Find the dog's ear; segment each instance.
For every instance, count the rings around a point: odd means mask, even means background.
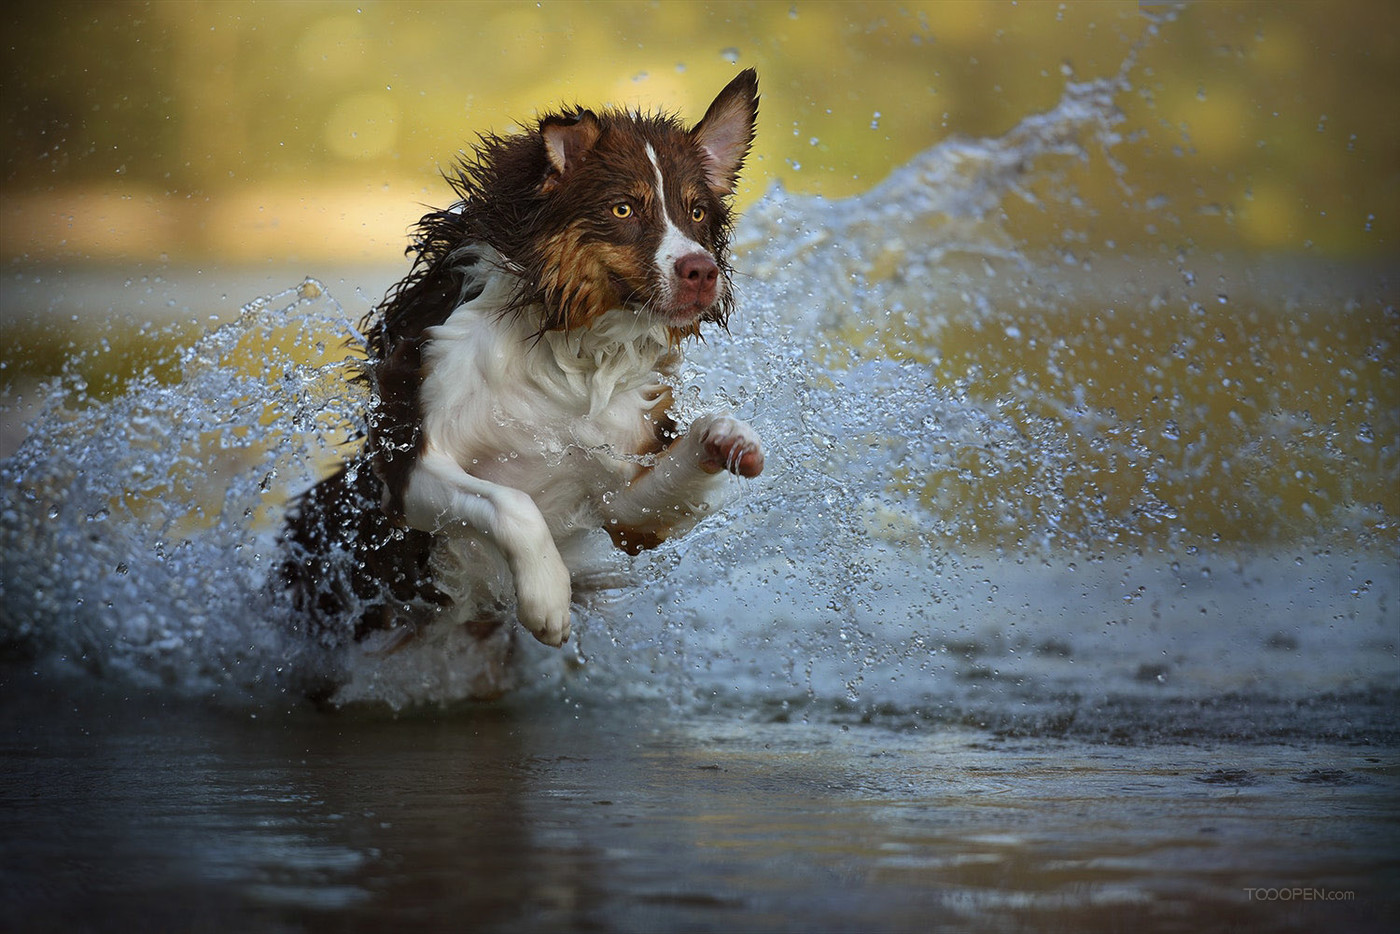
[[[539,129],[543,142],[550,169],[545,185],[551,187],[570,174],[578,167],[595,144],[601,134],[601,126],[594,112],[585,109],[581,109],[573,113],[564,115],[550,115],[541,120]]]
[[[730,194],[734,189],[740,169],[753,141],[758,107],[758,81],[755,69],[749,68],[737,75],[716,97],[701,120],[690,132],[691,137],[702,149],[705,155],[705,168],[709,185],[719,194]]]

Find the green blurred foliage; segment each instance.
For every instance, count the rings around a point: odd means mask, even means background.
[[[210,212],[227,200],[335,199],[334,184],[394,188],[406,200],[425,200],[441,189],[433,177],[477,131],[507,128],[558,102],[605,102],[698,112],[738,66],[756,65],[762,77],[763,109],[748,198],[778,177],[789,188],[838,196],[860,192],[914,154],[950,134],[994,135],[1059,99],[1064,82],[1115,74],[1136,53],[1124,95],[1125,140],[1113,153],[1130,191],[1113,172],[1080,179],[1100,242],[1151,247],[1157,234],[1141,228],[1154,220],[1191,244],[1371,256],[1394,251],[1400,181],[1400,123],[1388,115],[1396,82],[1400,7],[1378,3],[1203,3],[1180,6],[1128,3],[871,2],[867,3],[305,3],[177,2],[76,2],[11,5],[0,104],[6,226],[21,224],[16,199],[94,187],[173,219],[148,236],[117,237],[116,257],[277,256],[287,243],[273,235],[231,251]],[[8,258],[84,257],[83,224],[61,245],[11,230],[3,249]],[[1058,233],[1053,216],[1024,230],[1032,241]],[[388,257],[406,222],[395,221],[382,255]]]

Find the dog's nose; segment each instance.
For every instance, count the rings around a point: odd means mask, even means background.
[[[719,271],[717,265],[711,257],[703,253],[696,252],[681,257],[674,264],[675,273],[683,288],[694,292],[697,300],[707,301],[712,297]]]

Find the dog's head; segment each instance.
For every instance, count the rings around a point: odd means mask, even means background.
[[[630,307],[653,316],[678,336],[696,333],[702,321],[725,322],[733,304],[727,248],[732,219],[730,199],[753,138],[758,105],[757,76],[751,68],[739,74],[717,96],[701,120],[689,129],[673,115],[581,110],[545,115],[533,130],[515,137],[484,137],[475,162],[465,167],[464,192],[471,237],[489,241],[522,276],[517,306],[543,307],[541,330],[581,327],[611,308]]]

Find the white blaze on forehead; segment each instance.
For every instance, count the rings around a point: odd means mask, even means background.
[[[695,253],[710,255],[707,249],[681,231],[670,216],[666,203],[665,190],[665,181],[655,149],[648,143],[645,150],[656,172],[656,194],[665,228],[655,258],[657,268],[668,281],[676,261],[682,257]]]

